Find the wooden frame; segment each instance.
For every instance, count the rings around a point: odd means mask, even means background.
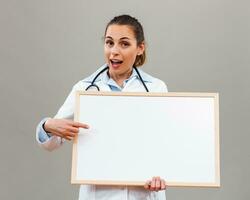
[[[122,92],[123,93],[107,92],[86,92],[78,91],[76,94],[75,120],[75,121],[79,121],[80,117],[80,96],[105,97],[133,97],[137,98],[142,97],[160,97],[165,98],[163,97],[189,98],[210,99],[213,104],[213,111],[212,109],[213,117],[213,123],[214,121],[212,133],[213,135],[208,138],[212,138],[211,144],[213,144],[213,150],[214,154],[213,161],[213,181],[202,181],[198,182],[196,181],[192,182],[188,181],[168,181],[167,177],[162,177],[166,179],[168,186],[186,186],[209,187],[220,187],[220,164],[219,159],[220,161],[219,150],[219,98],[217,93],[129,93],[131,92],[126,93]],[[72,167],[71,184],[84,184],[107,185],[119,185],[140,186],[144,185],[146,179],[140,180],[139,181],[133,180],[123,180],[101,179],[79,179],[77,176],[78,170],[77,172],[77,167],[79,163],[78,156],[78,143],[79,138],[76,136],[74,142],[73,146],[72,161]],[[86,130],[81,130],[80,132]]]

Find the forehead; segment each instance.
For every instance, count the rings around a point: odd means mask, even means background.
[[[112,24],[114,25],[110,25],[107,29],[105,37],[113,37],[111,38],[116,39],[118,40],[122,38],[126,37],[130,39],[135,39],[134,31],[133,30],[130,26],[126,25],[120,25]]]

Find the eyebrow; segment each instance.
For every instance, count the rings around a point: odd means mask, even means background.
[[[130,40],[131,39],[127,37],[123,37],[118,40],[121,40],[126,39]],[[110,36],[106,36],[105,39],[108,39],[106,38],[111,39],[113,40],[114,39]]]

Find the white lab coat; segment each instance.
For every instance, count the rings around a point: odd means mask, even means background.
[[[79,200],[144,200],[166,200],[165,191],[153,192],[148,191],[141,187],[123,187],[105,186],[85,185],[81,185],[79,195]],[[87,78],[76,83],[73,87],[70,93],[65,101],[54,118],[62,118],[73,119],[75,103],[75,91],[80,90],[85,90],[89,85],[98,72],[103,69],[107,65],[104,65],[97,70],[97,71]],[[62,145],[65,140],[60,137],[55,136],[49,137],[43,129],[42,125],[47,119],[46,117],[38,124],[36,134],[36,138],[39,145],[44,148],[50,151],[56,149]],[[158,79],[151,76],[139,69],[141,76],[150,92],[167,92],[167,87],[164,82]],[[142,84],[135,71],[134,70],[130,78],[124,83],[124,87],[120,89],[123,92],[145,92],[145,89]],[[96,79],[95,84],[99,87],[101,91],[111,91],[110,87],[108,84],[109,78],[106,72],[104,72]]]

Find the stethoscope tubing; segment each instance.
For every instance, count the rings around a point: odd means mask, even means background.
[[[85,90],[86,92],[89,88],[93,87],[97,88],[98,91],[100,91],[100,89],[95,83],[95,81],[100,75],[101,74],[109,68],[107,65],[106,67],[99,72],[94,78],[91,83]]]
[[[90,90],[89,89],[89,88],[94,87],[99,91],[100,91],[100,89],[95,83],[96,80],[100,75],[101,74],[105,71],[109,69],[109,67],[107,66],[99,72],[94,78],[91,83],[85,90],[86,91]],[[146,91],[149,92],[149,91],[146,85],[139,72],[137,68],[135,67],[133,67],[135,70]]]

